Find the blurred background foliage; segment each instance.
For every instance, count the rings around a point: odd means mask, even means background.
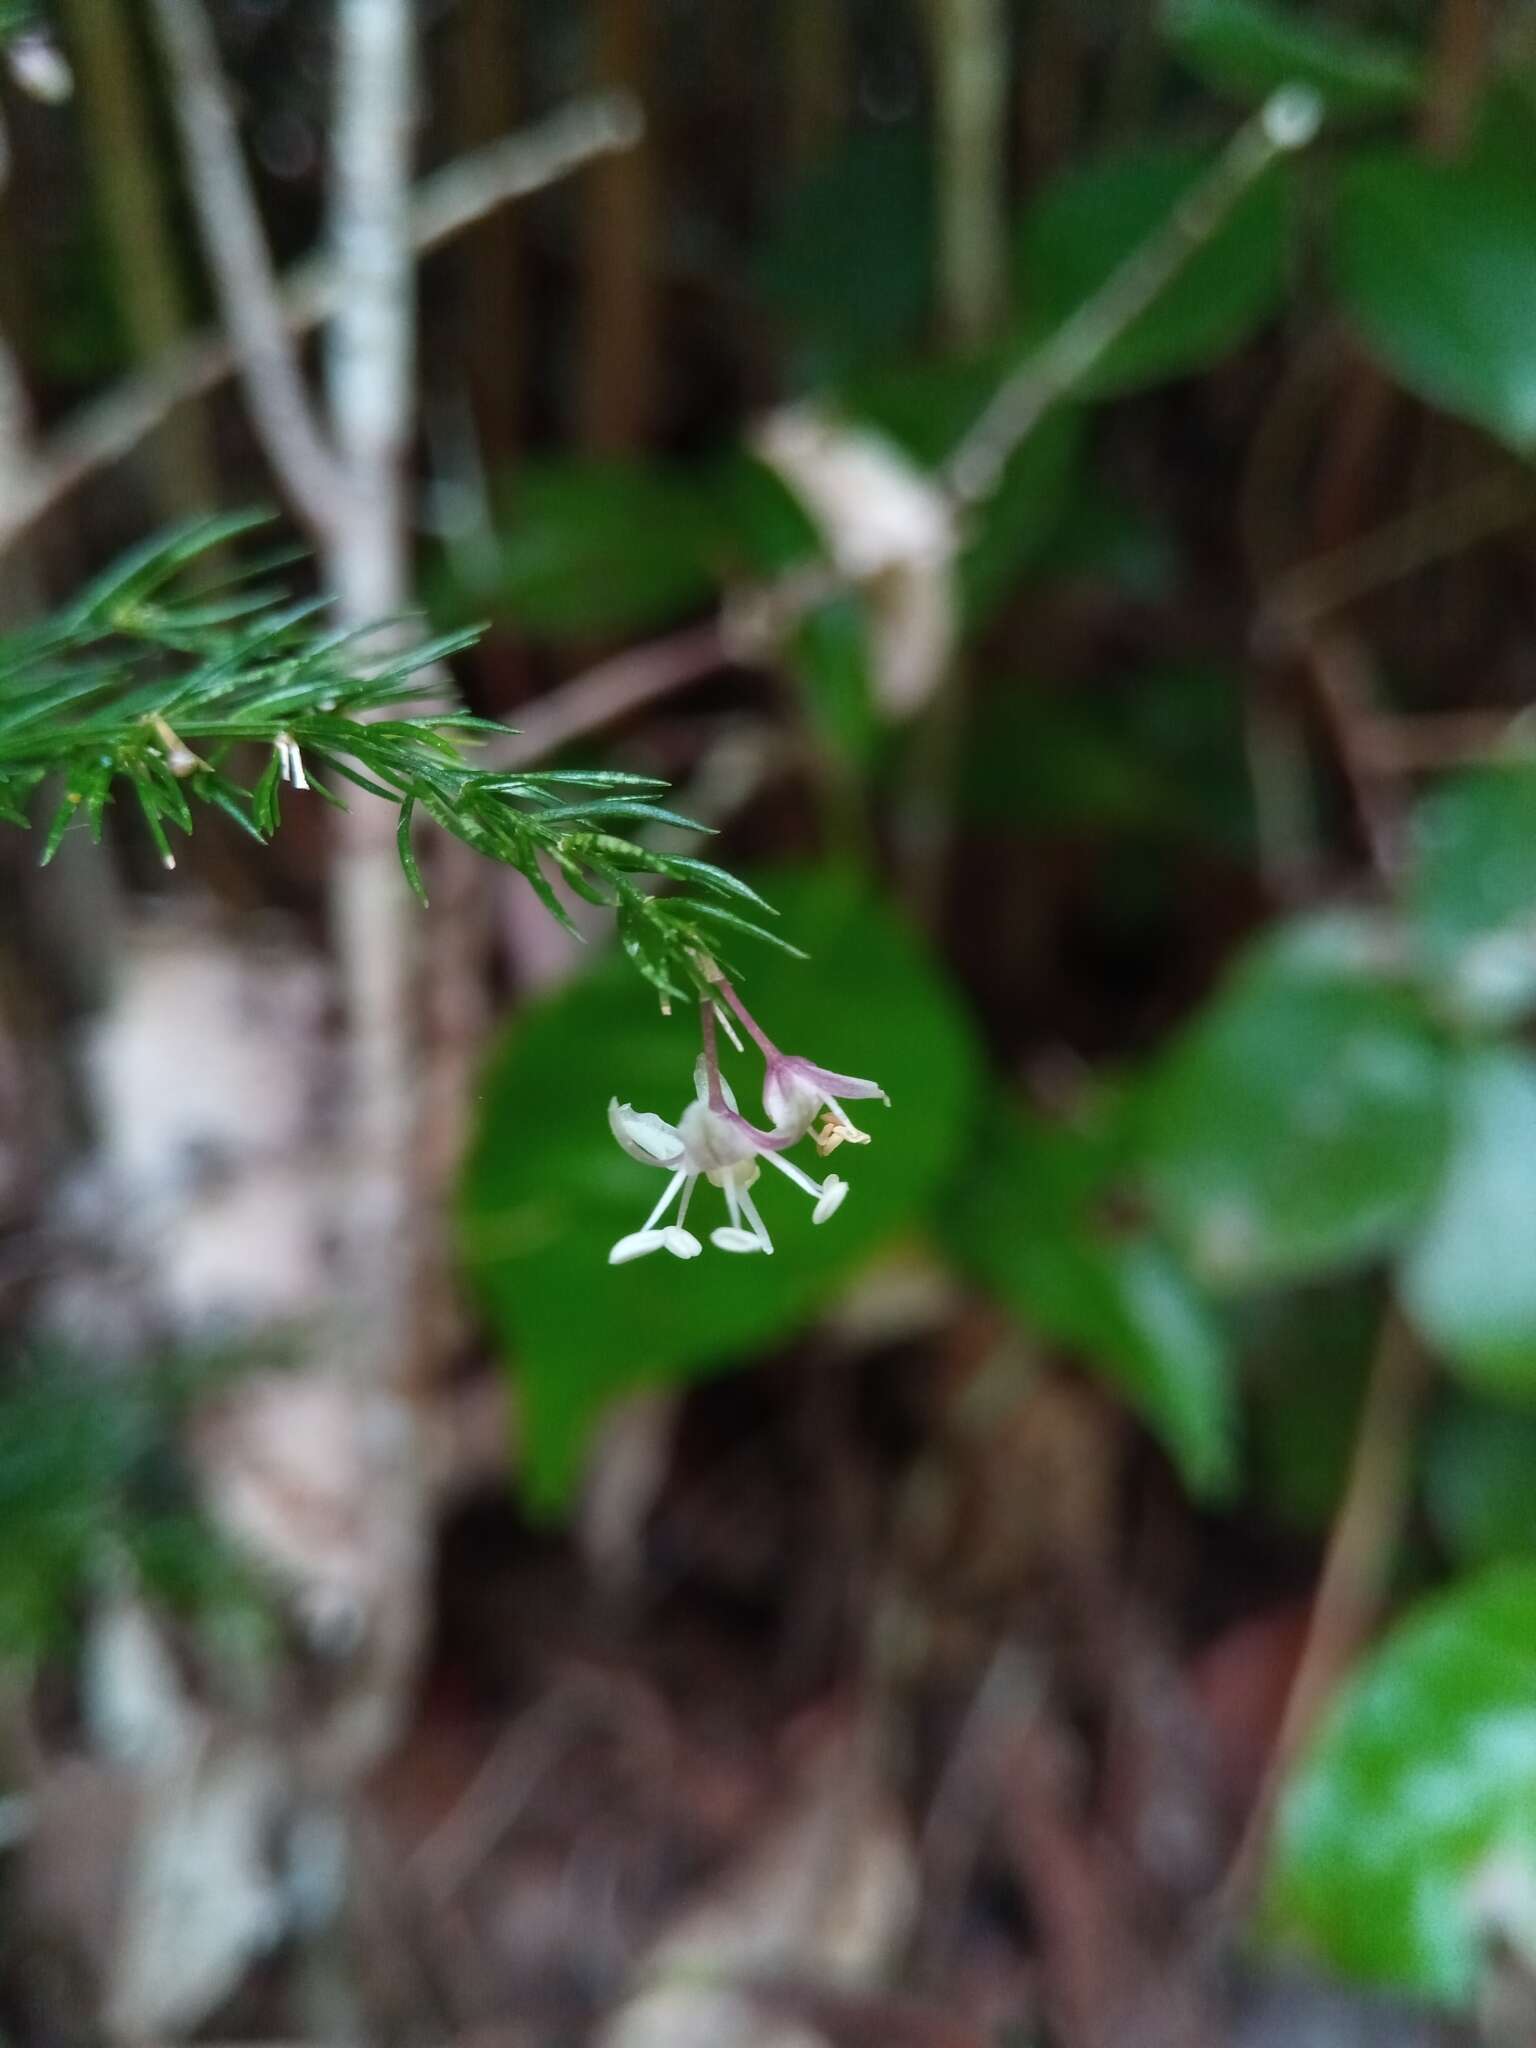
[[[463,1145],[436,1188],[468,1300],[427,1379],[493,1366],[512,1388],[517,1483],[534,1518],[571,1512],[615,1415],[706,1378],[919,1356],[930,1446],[989,1372],[1022,1404],[1064,1372],[1136,1447],[1116,1476],[1106,1544],[1188,1672],[1248,1628],[1279,1697],[1243,1731],[1269,1765],[1237,1783],[1219,1897],[1267,1952],[1485,2016],[1499,1971],[1536,1974],[1536,654],[1529,457],[1536,442],[1536,36],[1528,9],[1469,0],[1163,0],[1163,4],[444,0],[422,7],[424,157],[437,163],[594,79],[640,95],[644,143],[422,262],[418,586],[436,631],[488,625],[454,670],[471,712],[548,742],[540,765],[670,782],[806,962],[716,925],[775,1041],[889,1090],[834,1226],[774,1216],[774,1259],[602,1262],[652,1193],[606,1131],[609,1097],[674,1116],[690,1094],[690,1024],[657,1008],[598,919],[548,875],[594,957],[533,943],[506,876],[475,885]],[[140,9],[126,0],[59,8],[81,88],[75,117],[7,101],[14,169],[0,216],[0,305],[43,429],[207,315]],[[153,1407],[139,1349],[114,1378],[35,1350],[32,1281],[13,1286],[24,1356],[0,1405],[1,1642],[15,1660],[46,1661],[104,1559],[196,1603],[224,1553],[188,1551],[173,1411]],[[326,9],[220,0],[217,18],[275,245],[286,259],[310,243],[321,198]],[[28,536],[35,589],[56,597],[200,488],[247,503],[263,486],[240,410],[221,392]],[[194,882],[243,914],[275,901],[313,933],[323,851],[302,827],[255,862],[221,844],[190,857]],[[1113,330],[1050,381],[989,490],[957,492],[952,460],[999,391],[1045,373],[1066,324],[1109,306]],[[90,46],[109,14],[136,57],[136,143],[92,94]],[[74,1107],[53,1120],[5,1218],[21,1243],[49,1181],[90,1140]],[[1249,161],[1277,91],[1317,95],[1316,142]],[[6,974],[38,975],[52,904],[11,847],[23,932]],[[659,877],[704,843],[645,797],[630,823]],[[153,172],[154,247],[112,205],[121,150]],[[76,1022],[97,998],[79,970],[31,1005],[48,1025]],[[136,895],[166,887],[109,831],[110,862]],[[1182,1562],[1138,1573],[1138,1532],[1155,1523]],[[563,692],[607,681],[601,714],[562,725]],[[752,605],[786,587],[810,594],[766,630]],[[1170,257],[1155,290],[1126,294],[1151,249]]]

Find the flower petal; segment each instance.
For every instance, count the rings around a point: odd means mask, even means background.
[[[608,1118],[612,1135],[627,1154],[642,1163],[659,1166],[674,1166],[682,1160],[685,1143],[676,1128],[654,1113],[639,1112],[613,1098],[608,1106]]]
[[[879,1099],[889,1108],[890,1099],[886,1091],[876,1082],[838,1073],[820,1067],[806,1060],[795,1058],[793,1064],[807,1080],[817,1086],[822,1094],[841,1099]]]
[[[702,1104],[708,1104],[710,1093],[710,1079],[708,1065],[704,1055],[700,1053],[695,1060],[694,1076],[696,1100]],[[728,1079],[721,1071],[719,1079],[723,1100],[730,1111],[736,1111],[738,1107],[736,1096]]]

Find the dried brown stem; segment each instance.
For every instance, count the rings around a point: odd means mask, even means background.
[[[1219,1904],[1224,1919],[1236,1918],[1247,1908],[1262,1870],[1280,1791],[1318,1722],[1320,1712],[1368,1642],[1381,1617],[1411,1491],[1413,1446],[1429,1378],[1428,1361],[1415,1335],[1393,1303],[1386,1311],[1357,1432],[1352,1463],[1326,1548],[1306,1638],[1262,1784],[1222,1887]]]
[[[572,741],[611,724],[671,693],[728,666],[736,658],[722,620],[714,619],[614,657],[571,679],[536,705],[514,738],[494,749],[496,764],[513,768],[530,766]]]

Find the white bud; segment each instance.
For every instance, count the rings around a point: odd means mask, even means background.
[[[1275,148],[1287,151],[1299,150],[1314,141],[1322,123],[1324,109],[1321,96],[1310,87],[1292,84],[1277,91],[1268,98],[1261,111],[1261,120],[1266,136]]]
[[[28,31],[10,40],[5,49],[6,61],[14,83],[33,98],[52,106],[70,99],[74,83],[71,67],[56,43],[41,31]]]

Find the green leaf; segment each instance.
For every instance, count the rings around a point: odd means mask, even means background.
[[[1523,1052],[1503,1048],[1473,1050],[1460,1061],[1453,1090],[1450,1150],[1438,1198],[1402,1265],[1403,1301],[1420,1330],[1462,1376],[1478,1385],[1536,1402],[1536,1258],[1532,1257],[1533,1220],[1536,1216],[1536,1059]]]
[[[520,469],[501,518],[494,559],[481,574],[458,566],[453,573],[452,609],[488,611],[548,640],[643,632],[669,623],[714,596],[718,537],[707,494],[693,478],[680,470],[617,460],[573,460],[527,465]]]
[[[1235,1304],[1243,1383],[1248,1394],[1251,1499],[1284,1528],[1314,1537],[1326,1533],[1339,1506],[1353,1455],[1372,1360],[1379,1343],[1384,1306],[1378,1276],[1350,1275],[1319,1286],[1265,1291]]]
[[[1317,1275],[1392,1247],[1404,1237],[1433,1192],[1445,1143],[1447,1078],[1444,1055],[1412,997],[1387,983],[1333,967],[1285,935],[1228,981],[1149,1075],[1139,1108],[1142,1162],[1149,1194],[1166,1227],[1209,1282],[1235,1286]]]
[[[1485,1939],[1479,1927],[1478,1883],[1536,1884],[1536,1565],[1498,1566],[1424,1604],[1397,1628],[1339,1699],[1283,1798],[1277,1832],[1268,1914],[1277,1930],[1302,1937],[1328,1965],[1355,1978],[1404,1988],[1448,2003],[1468,2004],[1474,1996]]]
[[[1536,187],[1527,168],[1491,156],[1464,164],[1429,162],[1404,150],[1372,154],[1348,167],[1339,181],[1333,240],[1333,273],[1342,304],[1369,347],[1396,379],[1431,403],[1474,421],[1524,454],[1536,447]]]
[[[791,324],[802,340],[803,368],[815,382],[853,361],[896,348],[920,326],[928,306],[933,262],[932,171],[927,152],[912,123],[905,129],[856,133],[836,156],[792,190],[756,261],[757,285],[770,307]]]
[[[1423,1481],[1426,1510],[1438,1536],[1461,1565],[1482,1565],[1512,1558],[1536,1560],[1536,1415],[1457,1392],[1440,1405],[1429,1424],[1423,1451]]]
[[[1170,1452],[1193,1492],[1209,1496],[1227,1491],[1233,1476],[1234,1403],[1223,1333],[1208,1304],[1169,1250],[1143,1228],[1116,1228],[1099,1212],[1109,1193],[1110,1150],[1099,1135],[1050,1125],[1003,1105],[992,1113],[986,1138],[942,1206],[943,1231],[954,1257],[1012,1308],[1026,1325],[1070,1348],[1115,1386]]]
[[[402,804],[397,827],[397,851],[402,869],[411,888],[422,904],[426,907],[428,898],[412,844],[412,826],[415,802],[409,798]]]
[[[1109,349],[1078,396],[1108,397],[1202,370],[1234,350],[1276,314],[1284,296],[1286,227],[1283,178],[1273,168],[1252,186],[1213,236],[1193,251],[1179,275]],[[1025,343],[1036,345],[1093,294],[1130,255],[1162,228],[1179,202],[1210,170],[1214,154],[1167,144],[1143,144],[1069,168],[1045,188],[1026,215],[1019,248],[1018,293],[1026,312]]]
[[[879,734],[870,675],[870,654],[863,609],[856,597],[848,594],[816,608],[801,621],[790,646],[791,666],[801,686],[813,727],[836,753],[855,763],[868,761]]]
[[[1514,1022],[1536,1005],[1536,763],[1515,761],[1465,774],[1443,785],[1416,812],[1414,858],[1408,893],[1416,935],[1426,966],[1441,985],[1448,1008],[1461,1021],[1496,1027]]]
[[[1422,67],[1415,53],[1402,43],[1327,18],[1260,0],[1168,0],[1163,15],[1165,34],[1184,61],[1210,88],[1255,105],[1280,88],[1303,84],[1317,93],[1331,116],[1356,117],[1392,114],[1412,106],[1422,90]]]
[[[813,1229],[806,1199],[769,1167],[755,1193],[777,1248],[773,1259],[732,1257],[709,1248],[687,1264],[662,1254],[613,1269],[606,1262],[609,1245],[641,1224],[666,1183],[620,1151],[605,1122],[611,1095],[674,1121],[691,1098],[697,1032],[691,1003],[666,1019],[641,997],[622,961],[612,956],[585,979],[525,1013],[490,1059],[479,1128],[465,1176],[458,1221],[462,1253],[517,1373],[523,1397],[527,1487],[544,1507],[559,1503],[575,1475],[587,1429],[606,1401],[642,1385],[673,1383],[726,1368],[789,1336],[921,1214],[950,1170],[969,1127],[975,1056],[953,996],[906,928],[848,877],[828,871],[758,878],[789,929],[814,952],[808,965],[766,954],[757,960],[743,996],[777,1044],[840,1069],[874,1075],[896,1104],[865,1119],[875,1146],[838,1157],[852,1191],[834,1220]],[[755,1111],[760,1069],[750,1054],[727,1058],[745,1112]],[[700,1183],[689,1222],[702,1238],[725,1217],[717,1191]]]

